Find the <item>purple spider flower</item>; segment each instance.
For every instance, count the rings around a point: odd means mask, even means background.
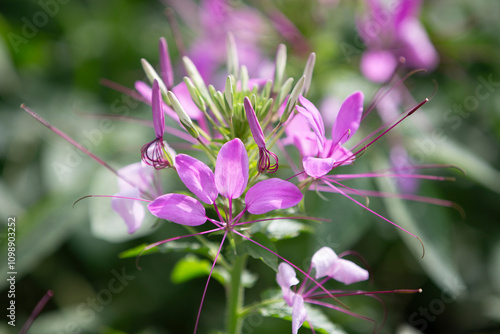
[[[222,145],[217,158],[215,173],[204,163],[190,156],[183,154],[176,155],[175,166],[179,176],[188,189],[203,202],[214,206],[219,215],[220,222],[216,223],[219,227],[233,223],[232,214],[232,201],[240,197],[246,189],[249,176],[249,165],[247,152],[244,145],[238,137]],[[273,210],[288,208],[294,206],[302,200],[302,193],[293,183],[275,178],[259,182],[248,189],[245,199],[245,209],[236,217],[241,217],[243,213],[247,211],[253,214],[262,214]],[[197,200],[187,195],[173,194],[167,194],[158,197],[148,205],[150,212],[155,216],[181,224],[194,226],[203,224],[207,219],[212,220],[206,217],[204,208]],[[229,222],[224,220],[217,207],[216,200],[219,194],[229,201]]]
[[[367,0],[368,14],[357,22],[359,33],[367,48],[361,59],[361,70],[365,77],[374,82],[387,82],[394,73],[402,56],[405,60],[405,65],[412,68],[431,70],[437,66],[439,57],[436,51],[418,18],[421,0],[399,0],[396,5],[391,8],[383,6],[382,1],[378,0]]]
[[[201,310],[210,278],[225,239],[230,231],[266,249],[266,248],[234,228],[257,221],[240,222],[241,218],[245,212],[257,215],[267,213],[274,210],[290,208],[298,204],[302,200],[303,196],[297,186],[290,182],[275,178],[268,179],[258,182],[247,190],[244,201],[245,207],[240,213],[233,217],[233,201],[239,198],[246,190],[249,176],[249,165],[247,152],[241,139],[235,138],[222,146],[218,154],[214,172],[204,163],[190,156],[183,154],[176,155],[175,166],[180,178],[189,190],[201,201],[209,205],[213,205],[219,220],[207,217],[204,206],[196,199],[187,195],[171,193],[160,196],[148,204],[148,209],[154,215],[181,225],[195,226],[202,225],[208,220],[214,224],[217,228],[197,233],[165,240],[150,245],[145,249],[149,249],[170,241],[192,236],[210,233],[217,231],[225,231],[204,290],[195,327],[196,331]],[[220,194],[228,204],[228,209],[225,220],[216,203]],[[257,220],[260,221],[271,220],[275,218]]]
[[[273,153],[269,151],[266,147],[264,135],[261,127],[251,103],[249,98],[245,96],[244,101],[244,107],[248,121],[251,132],[255,142],[259,149],[259,159],[257,164],[257,168],[260,173],[273,173],[277,171],[278,167],[278,157]],[[274,160],[274,163],[271,161]]]
[[[166,157],[169,153],[167,151],[168,147],[164,141],[163,137],[165,125],[165,121],[162,103],[163,103],[159,86],[158,81],[154,79],[151,99],[152,103],[153,122],[156,138],[152,141],[144,145],[141,149],[141,158],[143,162],[157,169],[167,168],[172,166],[170,161]]]
[[[331,171],[341,166],[349,165],[370,146],[427,102],[427,98],[394,122],[384,125],[362,140],[351,149],[347,149],[345,145],[359,128],[363,115],[363,102],[364,98],[362,92],[355,92],[343,102],[333,124],[332,129],[331,140],[325,137],[324,123],[320,113],[314,105],[304,97],[299,97],[300,106],[295,107],[299,113],[289,122],[286,130],[289,142],[293,142],[297,147],[303,158],[302,163],[304,171],[296,174],[302,181],[302,186],[314,190],[339,193],[375,215],[411,235],[421,242],[420,238],[388,219],[372,210],[352,197],[351,194],[363,196],[393,197],[452,207],[457,207],[453,202],[410,194],[391,193],[354,189],[343,185],[340,181],[358,178],[389,177],[416,179],[449,180],[450,178],[410,173],[408,170],[404,171],[391,169],[360,174],[340,174],[328,175]],[[412,168],[430,168],[429,166],[415,166]]]
[[[298,330],[307,319],[307,312],[305,307],[305,303],[315,304],[337,310],[360,318],[367,319],[341,307],[323,302],[321,299],[330,298],[338,293],[338,290],[332,291],[331,294],[326,294],[322,291],[318,291],[318,286],[310,286],[307,282],[307,277],[298,289],[292,290],[291,287],[296,286],[299,282],[296,276],[295,270],[287,263],[280,263],[276,279],[282,290],[283,298],[288,306],[292,307],[292,333],[297,334]],[[314,267],[316,279],[322,279],[320,282],[322,285],[331,279],[341,282],[347,285],[366,280],[368,279],[369,275],[368,271],[360,267],[351,261],[343,259],[336,254],[331,248],[323,247],[313,255],[310,268],[308,272],[309,274]]]
[[[268,73],[258,73],[263,68],[270,69],[272,65],[261,52],[260,45],[263,41],[262,36],[268,36],[272,30],[271,27],[257,10],[245,5],[235,5],[226,0],[202,0],[199,5],[191,0],[165,0],[165,4],[172,7],[195,32],[198,36],[186,54],[196,65],[203,79],[213,83],[218,81],[224,82],[215,78],[218,68],[226,62],[225,42],[227,33],[231,32],[236,40],[237,52],[241,63],[246,65],[251,75],[260,77]]]
[[[340,302],[339,298],[346,296],[364,295],[374,298],[383,304],[383,302],[377,295],[381,294],[396,293],[418,293],[423,291],[420,289],[401,289],[386,291],[338,290],[340,289],[330,290],[323,287],[328,281],[333,280],[348,285],[367,280],[369,277],[369,272],[351,261],[342,258],[352,252],[344,252],[338,256],[330,247],[323,247],[316,252],[312,257],[310,267],[304,280],[300,286],[295,287],[300,283],[296,276],[295,270],[287,263],[280,263],[276,277],[277,282],[281,289],[283,298],[288,306],[292,307],[292,333],[297,334],[299,329],[308,318],[305,303],[326,307],[333,310],[336,310],[360,319],[369,321],[374,324],[374,333],[378,332],[383,326],[385,321],[377,328],[376,323],[373,319],[364,316],[351,311]],[[312,286],[308,281],[313,278],[309,275],[314,268],[315,272],[314,278],[320,283]],[[334,305],[323,300],[330,298],[341,306]],[[310,326],[314,334],[313,325],[310,322]]]

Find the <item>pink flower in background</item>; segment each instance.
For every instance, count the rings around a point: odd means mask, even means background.
[[[165,0],[164,4],[173,8],[196,34],[195,40],[190,43],[191,47],[186,50],[186,54],[196,65],[203,79],[212,83],[217,70],[226,63],[226,37],[228,32],[233,33],[236,43],[238,56],[241,63],[247,67],[250,75],[255,77],[260,75],[259,71],[267,64],[270,69],[272,65],[261,52],[261,45],[265,37],[272,33],[272,27],[260,12],[248,6],[242,5],[236,6],[225,0],[202,0],[199,5],[191,0]]]
[[[118,176],[119,192],[114,195],[111,202],[112,209],[120,215],[124,221],[127,227],[128,233],[132,234],[141,226],[145,216],[145,210],[142,201],[132,200],[129,198],[137,198],[154,199],[162,194],[160,179],[159,181],[155,168],[143,162],[139,162],[124,167],[118,170]]]
[[[326,299],[336,295],[340,290],[322,291],[318,291],[319,286],[315,285],[311,285],[307,283],[307,277],[298,288],[292,289],[292,287],[300,283],[292,266],[286,263],[281,263],[278,268],[276,279],[281,288],[283,298],[288,306],[292,307],[292,333],[297,334],[298,330],[307,319],[307,312],[305,307],[305,303],[320,305],[352,315],[361,318],[365,318],[338,306],[323,302],[322,299]],[[351,261],[340,258],[331,248],[323,247],[314,254],[311,261],[311,266],[308,272],[309,274],[314,267],[316,280],[323,279],[319,281],[322,285],[332,279],[347,285],[366,280],[368,279],[369,275],[368,271],[360,267]]]
[[[399,0],[392,6],[384,6],[380,0],[367,0],[367,14],[357,22],[358,30],[361,37],[367,48],[361,58],[361,70],[365,77],[374,82],[386,82],[391,78],[400,62],[400,56],[405,59],[404,65],[413,69],[421,69],[432,70],[437,66],[439,59],[438,54],[418,18],[421,0]]]

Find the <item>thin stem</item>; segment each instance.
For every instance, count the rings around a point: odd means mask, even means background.
[[[230,285],[227,292],[227,307],[226,330],[226,334],[241,334],[243,317],[240,316],[243,305],[244,297],[244,289],[242,285],[242,274],[246,266],[247,258],[247,254],[243,255],[237,255],[232,267]]]

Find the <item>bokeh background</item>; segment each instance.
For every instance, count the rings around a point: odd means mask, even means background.
[[[95,114],[112,113],[150,120],[150,108],[102,85],[99,79],[106,78],[128,87],[144,78],[139,59],[145,58],[156,65],[158,38],[167,37],[179,80],[182,74],[172,32],[163,11],[168,1],[1,0],[0,5],[0,197],[1,220],[0,277],[7,275],[6,226],[8,217],[16,217],[17,239],[16,328],[6,325],[7,281],[0,279],[1,333],[17,332],[48,288],[55,292],[29,333],[191,333],[205,278],[175,284],[170,276],[176,262],[186,254],[173,252],[142,257],[142,271],[137,270],[134,259],[121,259],[118,254],[137,245],[184,233],[180,227],[163,223],[150,234],[127,240],[106,199],[88,199],[72,206],[77,199],[88,194],[111,194],[116,190],[115,177],[94,161],[81,154],[18,107],[22,102],[80,142],[87,142],[93,152],[116,168],[138,161],[140,147],[151,138],[151,129],[138,122],[104,121]],[[313,232],[277,243],[280,254],[305,267],[308,259],[320,246],[329,246],[339,252],[348,249],[361,253],[373,269],[373,280],[363,288],[374,290],[423,288],[423,294],[384,296],[388,319],[382,333],[500,333],[500,153],[500,36],[500,1],[435,0],[423,2],[421,19],[441,58],[436,71],[411,77],[405,84],[417,102],[430,95],[437,85],[438,89],[430,102],[398,129],[398,138],[421,164],[453,164],[467,171],[465,175],[454,169],[436,169],[429,173],[457,178],[455,182],[420,182],[417,193],[457,202],[466,213],[465,219],[455,210],[428,204],[372,199],[369,206],[420,235],[426,246],[427,255],[421,260],[419,243],[339,195],[327,195],[324,201],[312,193],[305,196],[308,213],[333,219],[331,223],[313,224]],[[317,103],[330,96],[341,100],[355,90],[362,90],[369,101],[379,87],[360,76],[359,59],[364,47],[357,38],[355,19],[363,9],[362,1],[231,1],[231,6],[253,8],[271,28],[261,44],[262,55],[272,59],[279,43],[288,44],[288,74],[298,79],[310,51],[318,54],[310,98]],[[202,314],[200,334],[224,329],[224,289],[212,280]],[[387,166],[390,137],[376,143],[354,167],[357,172]],[[252,315],[245,324],[246,333],[286,333],[291,331],[290,322]],[[176,17],[185,46],[190,49],[202,33],[192,22],[202,21],[202,14],[194,9]],[[247,300],[257,300],[264,290],[276,286],[274,273],[259,261],[251,260],[250,269],[259,275],[256,285],[247,291]],[[353,309],[381,321],[385,308],[369,298],[358,297],[347,300]],[[368,323],[334,312],[327,314],[349,333],[366,333],[372,329]],[[273,28],[270,20],[278,11],[297,27],[300,35],[285,38]],[[370,189],[389,189],[394,184],[371,180],[351,184]],[[367,133],[381,124],[375,116],[366,120]],[[482,84],[490,94],[479,99],[478,88]],[[168,179],[165,190],[179,186],[175,179]]]

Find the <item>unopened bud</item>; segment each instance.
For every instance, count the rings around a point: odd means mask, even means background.
[[[316,57],[315,52],[311,53],[307,61],[304,71],[303,75],[305,76],[305,80],[303,92],[303,95],[306,96],[310,88],[312,77],[313,72],[316,59]]]
[[[290,92],[291,91],[294,80],[293,78],[288,78],[283,85],[279,91],[276,97],[277,104],[276,107],[279,108],[287,96]]]
[[[277,52],[275,62],[274,84],[273,88],[273,92],[277,92],[281,87],[281,84],[283,80],[286,65],[287,59],[287,53],[286,46],[283,44],[279,44]]]
[[[227,63],[227,69],[229,74],[233,74],[235,78],[238,78],[239,62],[236,45],[233,34],[230,32],[228,32],[226,41]]]
[[[224,91],[224,95],[226,103],[230,110],[233,110],[233,81],[231,75],[228,75],[226,79],[226,82]]]
[[[199,137],[199,133],[192,121],[188,115],[185,111],[175,95],[171,92],[169,90],[168,95],[168,96],[172,103],[172,107],[177,114],[179,118],[179,120],[183,126],[193,138],[197,139]]]
[[[193,82],[194,85],[198,90],[203,98],[208,101],[210,97],[208,90],[205,83],[195,65],[194,64],[188,57],[184,56],[182,59],[184,64],[184,66],[188,75]]]
[[[171,102],[167,94],[168,90],[165,84],[153,67],[146,59],[142,58],[141,60],[141,64],[146,75],[151,84],[153,84],[154,80],[157,80],[161,92],[164,99],[167,104],[167,105],[171,106]]]
[[[285,123],[288,119],[290,115],[296,104],[299,97],[302,93],[304,87],[305,77],[306,76],[302,76],[297,83],[292,91],[288,100],[287,103],[285,110],[282,115],[280,121],[280,123]]]
[[[249,90],[248,83],[249,80],[248,71],[245,65],[243,65],[241,66],[240,75],[241,91],[244,92],[248,91]]]
[[[206,110],[206,104],[203,98],[198,90],[194,85],[190,78],[186,77],[184,77],[184,83],[185,83],[188,90],[193,101],[199,109],[203,111]]]

